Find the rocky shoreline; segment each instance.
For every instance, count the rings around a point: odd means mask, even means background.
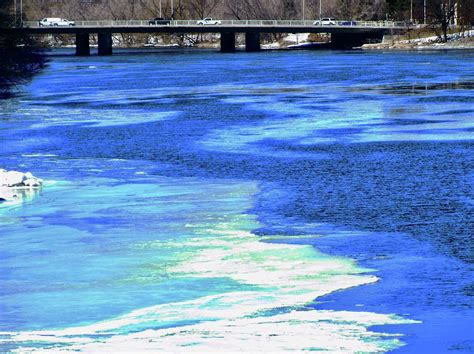
[[[435,36],[407,39],[400,39],[400,37],[394,36],[385,36],[381,43],[369,44],[364,44],[360,49],[369,50],[451,50],[474,49],[474,29],[460,33],[450,34],[447,42],[442,42],[439,37]]]

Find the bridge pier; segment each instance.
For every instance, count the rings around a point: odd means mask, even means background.
[[[98,55],[103,56],[113,55],[112,54],[112,34],[107,32],[99,32],[98,35]]]
[[[76,40],[75,42],[76,46],[76,50],[75,55],[78,56],[88,56],[90,55],[89,34],[87,33],[76,33]]]
[[[378,39],[382,40],[383,36],[383,32],[378,33],[331,33],[331,42],[330,46],[334,49],[350,49],[355,47],[359,47],[368,42],[369,39]]]
[[[260,33],[258,32],[246,32],[245,35],[245,48],[246,52],[256,52],[260,51]]]
[[[224,53],[230,53],[235,52],[235,46],[236,42],[235,35],[236,37],[235,32],[221,32],[221,34],[220,38],[221,44],[220,51]]]

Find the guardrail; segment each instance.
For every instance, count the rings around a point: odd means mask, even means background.
[[[206,24],[204,26],[251,27],[341,27],[360,27],[383,28],[408,27],[407,22],[381,21],[366,21],[344,20],[338,20],[329,24],[324,21],[314,20],[224,20],[220,20],[218,24]],[[96,21],[74,21],[74,27],[81,27],[146,27],[194,27],[198,25],[199,20],[170,20],[168,24],[149,24],[150,20],[100,20]],[[34,28],[40,28],[39,21],[27,21],[23,23],[23,27]],[[60,27],[68,27],[66,26],[57,26]],[[56,27],[54,26],[46,26],[49,27]]]

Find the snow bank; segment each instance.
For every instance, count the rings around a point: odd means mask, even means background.
[[[474,30],[468,30],[463,32],[448,34],[447,38],[448,42],[441,42],[439,36],[434,36],[418,38],[406,39],[401,40],[397,38],[399,36],[384,36],[382,43],[370,44],[365,44],[361,47],[364,49],[460,49],[467,48],[469,49],[474,47],[472,39],[474,36]]]
[[[35,189],[40,188],[43,184],[43,180],[39,179],[34,176],[29,172],[24,173],[16,171],[8,171],[4,169],[0,169],[0,202],[5,201],[12,200],[18,198],[18,193],[16,193],[16,190],[21,189]]]
[[[421,43],[425,44],[429,43],[438,42],[440,37],[436,36],[430,36],[432,37],[417,38],[409,40],[404,40],[399,42],[404,43]],[[459,39],[467,37],[470,37],[474,35],[474,30],[470,30],[463,32],[459,33],[449,34],[447,35],[448,41],[458,40]]]
[[[292,48],[296,48],[303,47],[314,43],[309,39],[310,33],[293,33],[286,36],[282,38],[277,42],[273,42],[266,44],[262,44],[261,47],[263,49],[277,49]]]

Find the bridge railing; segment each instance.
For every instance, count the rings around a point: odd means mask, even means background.
[[[334,21],[334,23],[328,24],[323,21],[315,20],[227,20],[220,20],[218,24],[211,26],[244,27],[349,27],[363,27],[382,28],[407,27],[407,23],[403,22],[383,21],[370,21],[340,20]],[[170,20],[169,24],[150,25],[149,20],[98,20],[94,21],[75,21],[75,27],[104,27],[108,28],[113,27],[159,27],[163,26],[178,27],[194,27],[198,25],[199,20]],[[40,27],[38,21],[27,21],[23,23],[23,27],[36,28]]]

